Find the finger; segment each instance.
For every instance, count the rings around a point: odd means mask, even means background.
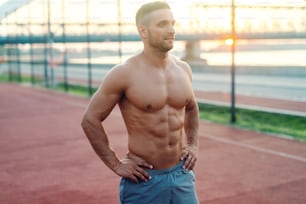
[[[150,164],[144,161],[139,162],[138,163],[137,162],[138,166],[144,167],[149,169],[153,169],[153,165]]]
[[[188,151],[183,151],[182,155],[180,159],[181,159],[181,161],[187,158],[187,157],[189,153]]]
[[[138,180],[136,176],[132,175],[129,177],[127,178],[131,180],[135,183],[138,183]]]
[[[146,171],[139,167],[138,166],[137,170],[140,175],[140,178],[145,181],[147,181],[151,179],[151,177]]]
[[[194,167],[196,162],[196,159],[197,158],[193,157],[191,158],[189,163],[186,167],[187,170],[193,170]]]
[[[139,172],[135,172],[134,174],[139,180],[147,182],[145,181],[147,181],[145,177],[140,173]]]
[[[187,169],[188,168],[191,161],[190,160],[188,156],[185,158],[185,161],[183,167],[185,169]]]
[[[193,157],[191,153],[189,153],[186,158],[185,161],[184,166],[183,164],[183,168],[187,169],[190,168],[190,167],[192,160]]]

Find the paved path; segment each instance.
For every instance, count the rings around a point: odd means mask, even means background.
[[[90,146],[80,127],[80,120],[88,99],[76,97],[50,91],[10,84],[0,84],[0,203],[7,204],[65,204],[69,203],[78,204],[118,204],[118,186],[119,178],[100,161]],[[201,204],[306,204],[306,143],[290,140],[244,130],[213,124],[202,120],[200,128],[200,157],[196,167],[197,187]],[[120,157],[126,152],[126,132],[119,111],[116,109],[104,123],[110,136],[110,141]]]

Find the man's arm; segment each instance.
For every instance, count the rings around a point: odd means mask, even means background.
[[[82,127],[89,141],[96,153],[110,169],[114,171],[118,175],[132,180],[138,183],[138,178],[146,181],[149,179],[149,175],[140,167],[149,167],[151,166],[144,161],[134,161],[127,157],[125,159],[119,160],[119,159],[114,151],[111,147],[109,142],[108,137],[102,123],[108,116],[119,101],[123,94],[126,87],[126,82],[123,80],[126,79],[126,75],[119,66],[112,70],[105,78],[103,82],[97,91],[91,99],[82,120]]]
[[[90,101],[90,102],[83,117],[82,123],[82,127],[90,143],[97,154],[104,162],[109,168],[113,170],[119,164],[119,160],[114,152],[110,146],[105,130],[101,122],[105,120],[112,110],[116,103],[118,99],[118,95],[112,95],[104,93],[103,88],[104,87],[100,87]]]
[[[187,105],[186,104],[185,111],[184,128],[186,136],[187,142],[180,160],[185,160],[183,167],[188,170],[192,170],[194,167],[197,160],[198,155],[199,141],[198,133],[199,125],[199,110],[197,102],[193,90],[191,94],[193,96]],[[189,77],[190,81],[191,84],[192,81],[192,73],[191,69],[189,65],[185,64],[185,66],[184,67]]]

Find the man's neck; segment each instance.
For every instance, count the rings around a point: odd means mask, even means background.
[[[166,68],[169,62],[169,53],[167,52],[161,52],[149,50],[143,50],[143,53],[142,53],[149,63],[153,65],[154,67],[159,68]]]

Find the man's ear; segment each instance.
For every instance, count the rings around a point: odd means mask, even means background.
[[[139,25],[138,28],[139,35],[140,35],[142,39],[148,38],[147,37],[147,32],[148,34],[147,29],[144,25]]]

